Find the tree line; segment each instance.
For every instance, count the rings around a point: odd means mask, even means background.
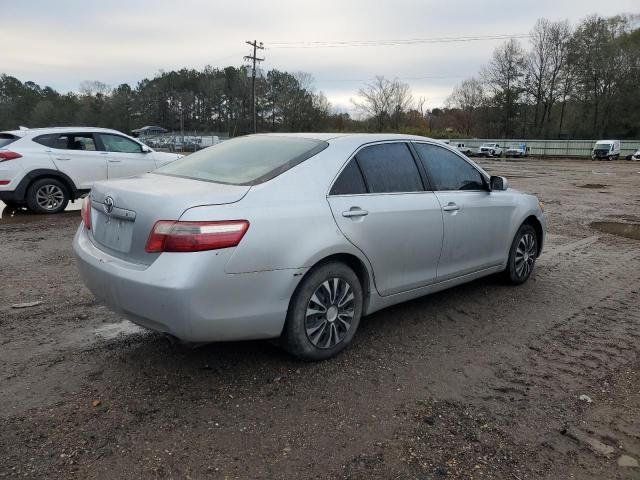
[[[438,137],[525,138],[593,138],[597,137],[640,138],[640,16],[620,15],[612,17],[589,16],[575,26],[566,21],[537,20],[526,44],[512,38],[498,46],[480,73],[456,85],[443,108],[426,109],[427,98],[415,98],[409,85],[397,79],[390,80],[380,76],[360,88],[352,102],[358,116],[335,112],[323,94],[314,89],[312,76],[306,73],[272,70],[256,80],[257,121],[259,131],[399,131]],[[6,74],[0,74],[0,131],[23,125],[31,127],[77,125],[108,127],[127,132],[145,125],[158,125],[171,130],[224,132],[234,136],[252,132],[251,81],[246,67],[215,68],[208,66],[201,70],[187,69],[159,73],[132,86],[125,84],[112,88],[99,81],[83,81],[78,91],[64,94],[29,81],[23,82]]]
[[[517,40],[511,39],[496,48],[490,60],[477,76],[465,80],[454,89],[447,102],[447,108],[440,111],[440,121],[466,136],[490,137],[559,138],[640,138],[640,29],[638,23],[640,17],[619,15],[607,18],[592,15],[573,27],[566,21],[538,20],[531,31],[528,50]]]

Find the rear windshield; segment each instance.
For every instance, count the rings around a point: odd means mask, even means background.
[[[328,146],[327,142],[306,138],[258,135],[236,138],[205,149],[182,158],[158,169],[154,173],[176,176],[227,184],[240,185],[255,185],[271,179],[323,150]]]
[[[20,138],[20,137],[17,136],[12,134],[4,133],[0,133],[0,148],[3,148],[13,142]]]

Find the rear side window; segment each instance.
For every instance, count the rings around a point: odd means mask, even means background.
[[[32,139],[33,141],[44,146],[55,149],[89,151],[96,151],[97,149],[93,135],[90,133],[85,134],[81,133],[58,133],[54,134],[47,134],[38,136]]]
[[[330,192],[330,195],[336,195],[363,194],[368,192],[358,165],[353,158],[342,171],[336,180]]]
[[[423,191],[423,187],[420,175],[407,143],[386,143],[363,148],[357,153],[356,158],[362,172],[366,184],[370,193],[412,192]]]
[[[255,185],[271,179],[277,176],[325,149],[329,143],[320,140],[298,137],[255,135],[236,138],[202,150],[177,160],[155,171],[156,174],[170,175],[220,183],[239,185]]]
[[[486,190],[483,178],[480,172],[462,158],[442,147],[430,144],[416,143],[415,147],[436,190],[443,191],[468,190]]]
[[[15,141],[21,138],[17,136],[12,134],[4,133],[0,133],[0,148],[3,148]]]

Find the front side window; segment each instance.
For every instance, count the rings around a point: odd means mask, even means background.
[[[424,190],[419,172],[407,143],[387,143],[365,147],[357,153],[356,158],[366,184],[370,193],[413,192]]]
[[[415,147],[426,170],[436,190],[443,191],[468,190],[484,190],[486,189],[483,177],[480,172],[467,162],[454,153],[444,148],[435,145],[420,143],[416,143]]]
[[[67,150],[90,151],[95,151],[97,150],[93,134],[89,133],[85,134],[81,133],[57,133],[55,134],[47,134],[38,136],[33,139],[33,141],[44,146],[55,149]]]
[[[255,185],[269,180],[317,154],[328,147],[328,143],[320,140],[298,137],[256,135],[236,138],[202,150],[177,160],[155,171],[153,173],[184,177],[200,180],[237,185]]]
[[[100,134],[100,138],[104,146],[105,151],[119,153],[142,153],[142,147],[136,142],[127,138],[118,135],[108,134]]]

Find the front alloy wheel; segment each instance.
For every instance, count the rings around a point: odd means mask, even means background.
[[[359,278],[350,267],[340,262],[331,262],[316,267],[307,274],[297,288],[291,300],[282,337],[284,347],[292,354],[304,360],[316,361],[330,358],[340,352],[350,344],[359,324],[362,312],[363,292]]]
[[[514,285],[518,285],[527,281],[533,271],[538,251],[538,242],[537,235],[534,228],[528,224],[524,224],[519,229],[513,241],[511,248],[507,267],[505,273],[508,281]]]

